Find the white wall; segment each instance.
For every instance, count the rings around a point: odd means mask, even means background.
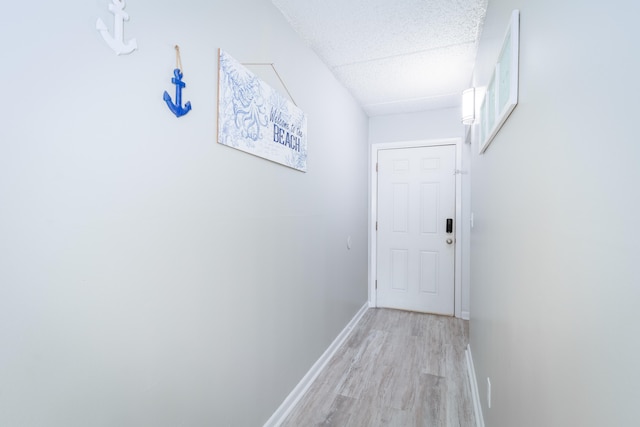
[[[266,420],[367,299],[367,117],[314,54],[305,48],[269,0],[211,1],[128,1],[125,38],[136,38],[140,50],[118,58],[102,40],[94,25],[99,16],[111,27],[108,0],[57,2],[12,2],[0,30],[4,45],[0,79],[3,83],[0,136],[0,426],[257,426]],[[297,103],[308,115],[309,172],[304,174],[216,143],[217,49],[221,46],[241,62],[274,62]],[[194,110],[178,120],[161,100],[164,89],[174,94],[170,80],[175,63],[173,45],[180,44],[186,83],[183,99],[191,101]],[[350,251],[345,248],[349,234],[354,242]]]
[[[369,121],[369,140],[371,144],[378,143],[384,143],[400,141],[410,141],[426,139],[436,139],[456,137],[462,137],[464,130],[460,120],[460,108],[448,108],[446,109],[431,110],[420,112],[378,116],[371,117]]]
[[[369,140],[371,144],[440,139],[445,138],[464,138],[464,128],[461,122],[459,107],[420,112],[392,115],[376,116],[369,118]],[[469,318],[470,304],[470,251],[469,226],[470,204],[470,179],[471,175],[469,158],[471,147],[467,144],[462,144],[462,174],[458,176],[462,178],[462,224],[457,225],[462,247],[461,284],[462,291],[461,300],[461,317]]]
[[[484,155],[477,156],[477,143],[473,145],[472,208],[476,216],[472,236],[471,344],[487,426],[613,426],[636,425],[640,375],[638,360],[640,326],[636,315],[640,292],[640,224],[638,220],[640,171],[637,129],[637,98],[640,69],[637,42],[640,38],[637,20],[640,5],[631,1],[608,2],[491,0],[476,67],[476,84],[486,84],[512,9],[521,10],[520,103]],[[492,408],[486,406],[486,377],[492,382]]]

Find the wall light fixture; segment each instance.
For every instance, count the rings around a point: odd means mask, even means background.
[[[462,123],[465,125],[473,125],[475,118],[475,88],[471,88],[467,89],[462,92]]]

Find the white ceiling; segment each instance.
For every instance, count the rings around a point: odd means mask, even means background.
[[[306,42],[323,60],[338,78],[351,92],[370,116],[418,111],[459,106],[461,93],[470,83],[478,42],[484,19],[488,0],[271,0]]]

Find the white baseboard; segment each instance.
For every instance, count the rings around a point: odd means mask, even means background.
[[[464,320],[470,320],[470,312],[468,311],[462,311],[461,314],[461,318]]]
[[[482,412],[482,408],[478,389],[477,380],[470,345],[467,345],[465,352],[467,363],[467,368],[469,379],[473,405],[476,422],[476,427],[483,427],[485,426]]]
[[[352,319],[310,369],[270,418],[264,425],[264,427],[277,427],[285,420],[295,406],[300,400],[320,373],[325,367],[329,361],[341,346],[362,317],[369,307],[369,303],[365,303]]]

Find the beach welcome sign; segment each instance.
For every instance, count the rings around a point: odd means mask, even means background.
[[[307,169],[307,124],[306,115],[288,99],[281,95],[220,48],[219,55],[218,122],[218,142],[237,149],[287,166],[305,172]]]

